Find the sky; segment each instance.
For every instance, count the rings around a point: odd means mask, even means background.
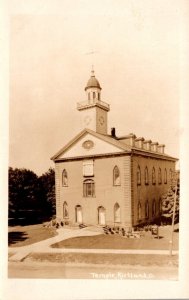
[[[148,0],[140,1],[126,0],[66,1],[32,1],[30,6],[21,0],[19,9],[15,0],[10,7],[11,13],[9,43],[9,166],[30,169],[40,176],[55,164],[49,159],[82,129],[80,125],[80,114],[76,108],[77,102],[86,100],[84,88],[90,76],[91,66],[94,65],[95,74],[102,88],[102,100],[110,104],[110,110],[108,118],[108,131],[115,126],[118,137],[133,132],[138,136],[166,145],[165,152],[170,155],[179,158],[179,141],[183,129],[180,123],[180,95],[181,77],[180,69],[181,63],[180,56],[182,44],[182,34],[181,9],[178,1],[166,0],[152,1]]]

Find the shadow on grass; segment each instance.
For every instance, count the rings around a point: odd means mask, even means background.
[[[9,218],[8,222],[8,226],[19,226],[17,225],[22,226],[33,225],[49,221],[51,220],[51,217],[47,216],[43,217],[29,216],[23,216],[25,217]]]
[[[26,241],[24,240],[28,239],[28,234],[24,232],[20,231],[16,231],[14,232],[9,232],[8,235],[8,246],[10,246],[15,244],[19,242]]]

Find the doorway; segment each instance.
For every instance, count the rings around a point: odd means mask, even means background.
[[[82,207],[79,205],[77,205],[75,209],[76,211],[76,223],[82,224],[81,223],[83,222],[82,213]]]
[[[102,206],[101,205],[98,209],[98,221],[99,225],[105,225],[106,222],[105,217],[105,208]]]

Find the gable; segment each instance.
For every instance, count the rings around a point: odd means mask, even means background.
[[[114,145],[95,136],[87,132],[87,133],[82,136],[68,147],[59,154],[56,158],[57,159],[80,157],[92,155],[105,154],[109,154],[113,153],[124,152],[124,151],[125,150],[118,146]]]

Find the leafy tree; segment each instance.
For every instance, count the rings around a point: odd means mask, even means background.
[[[41,176],[39,178],[40,185],[42,190],[42,194],[45,202],[46,202],[46,212],[50,215],[52,216],[56,211],[55,191],[55,173],[54,169],[50,168],[49,169],[49,170]]]
[[[33,172],[31,170],[23,169],[17,169],[9,168],[9,216],[12,217],[19,218],[23,216],[26,212],[36,211],[39,210],[40,204],[39,198],[40,194],[40,188],[37,175]]]
[[[180,183],[178,179],[176,182],[172,183],[167,193],[163,195],[162,200],[162,217],[161,215],[162,222],[164,222],[168,224],[171,224],[173,215],[174,200],[175,196],[175,190],[176,192],[176,197],[175,214],[175,218],[174,223],[178,223],[179,221],[179,209],[180,191]],[[176,185],[177,187],[177,192],[176,189]]]

